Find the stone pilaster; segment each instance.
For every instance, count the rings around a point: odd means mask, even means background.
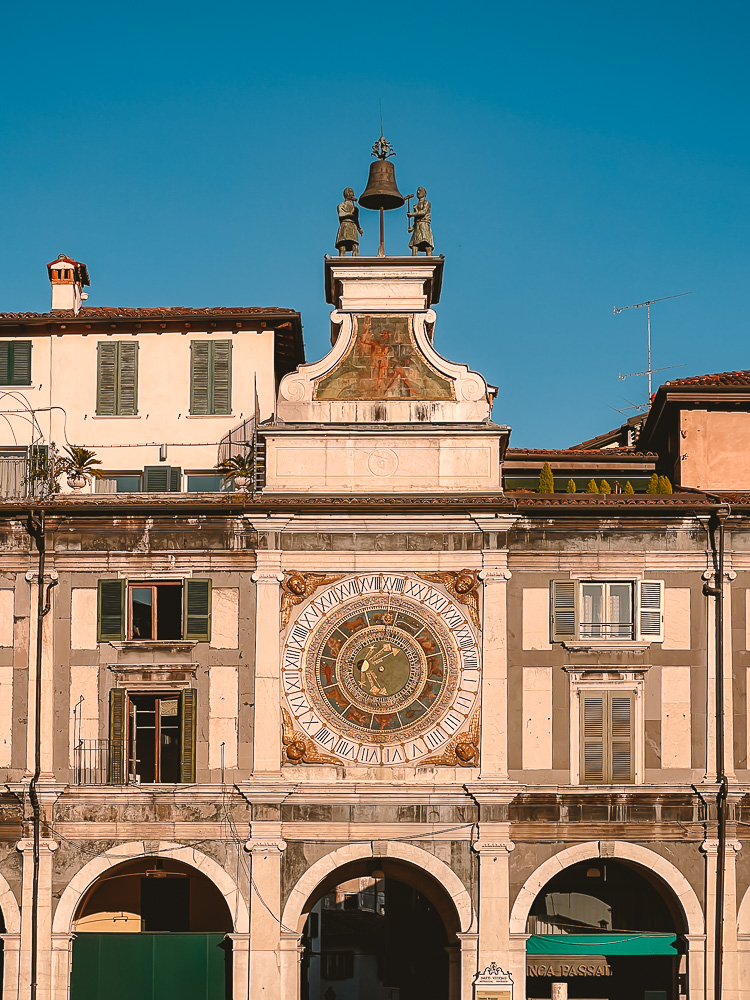
[[[40,843],[39,874],[39,887],[37,917],[37,1000],[52,1000],[52,878],[53,854],[58,848],[58,843],[50,839],[42,839]],[[18,841],[17,848],[22,853],[22,891],[18,994],[19,1000],[30,997],[31,975],[33,875],[34,873],[33,840],[29,838]]]
[[[515,845],[510,838],[510,825],[506,823],[479,823],[479,839],[472,847],[479,855],[479,942],[478,963],[480,970],[494,963],[507,970],[511,967],[509,928],[510,909],[509,894],[509,856]]]
[[[282,1000],[281,925],[281,862],[286,843],[283,839],[251,838],[244,846],[251,855],[250,945],[249,997],[253,1000]]]
[[[700,848],[705,856],[705,925],[706,929],[705,952],[704,981],[703,985],[705,1000],[713,1000],[714,994],[715,942],[714,932],[716,917],[716,885],[718,850],[718,840],[705,840]]]
[[[484,584],[482,641],[483,645],[480,763],[480,780],[495,782],[508,780],[508,672],[507,649],[507,583],[511,575],[507,567],[507,550],[496,550],[483,553],[483,568],[479,575]]]
[[[19,969],[20,947],[20,935],[6,933],[0,935],[2,941],[3,957],[3,977],[2,1000],[19,1000]]]
[[[250,933],[230,933],[226,936],[232,943],[232,981],[233,985],[232,1000],[249,1000],[249,971]]]
[[[282,731],[280,683],[280,584],[283,579],[281,568],[281,552],[277,550],[266,550],[257,552],[257,568],[251,579],[256,585],[254,724],[253,739],[253,775],[263,778],[281,777],[281,741]]]
[[[40,756],[42,777],[53,780],[53,762],[52,757],[54,722],[53,634],[55,588],[50,591],[51,610],[42,621],[41,698],[41,745]],[[35,711],[37,676],[36,648],[37,634],[38,573],[29,571],[25,577],[31,588],[29,630],[28,671],[28,693],[27,758],[26,766],[27,776],[31,776],[35,769]],[[57,573],[45,574],[45,594],[48,583],[57,579]]]
[[[285,1000],[299,1000],[300,995],[301,971],[301,963],[304,949],[301,942],[301,935],[293,931],[282,930],[280,941],[281,955],[281,997]]]
[[[473,994],[473,982],[478,970],[477,957],[478,934],[474,932],[457,933],[460,944],[460,1000],[472,1000]]]

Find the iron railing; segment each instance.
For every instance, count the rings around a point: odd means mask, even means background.
[[[89,740],[79,740],[74,749],[74,782],[78,785],[109,784],[109,755],[110,741],[106,739],[91,739]]]
[[[579,622],[579,635],[583,638],[625,638],[629,639],[633,638],[634,627],[633,622],[609,623],[601,623]]]

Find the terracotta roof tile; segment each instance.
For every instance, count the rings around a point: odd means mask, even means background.
[[[82,308],[76,316],[72,310],[60,310],[44,313],[0,313],[0,321],[45,320],[49,321],[66,320],[125,319],[194,318],[218,316],[272,315],[289,316],[297,316],[296,310],[279,307],[207,307],[203,308],[183,307],[108,307]]]
[[[666,381],[662,386],[667,387],[710,386],[745,386],[750,387],[750,370],[737,371],[709,374]]]

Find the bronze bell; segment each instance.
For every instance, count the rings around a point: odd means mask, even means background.
[[[358,199],[360,206],[372,210],[390,210],[402,207],[406,199],[402,196],[397,187],[393,163],[386,159],[376,159],[370,165],[369,175],[366,188]]]

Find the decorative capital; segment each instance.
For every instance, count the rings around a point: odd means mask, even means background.
[[[718,853],[718,840],[714,839],[710,840],[706,840],[701,844],[699,849],[708,857],[717,857]]]
[[[24,853],[33,851],[34,846],[34,842],[32,838],[23,838],[17,843],[16,848],[19,852]],[[40,849],[44,850],[45,849],[52,853],[58,849],[59,845],[57,842],[51,839],[40,839]]]
[[[513,851],[516,845],[511,841],[490,841],[481,840],[474,843],[472,847],[475,852],[481,855],[500,855],[504,853],[509,854]]]
[[[511,570],[506,569],[492,568],[488,568],[480,571],[478,575],[479,579],[483,581],[486,585],[505,582],[510,580],[512,576]]]
[[[252,582],[256,583],[270,583],[274,582],[279,583],[283,582],[284,577],[282,573],[269,570],[260,570],[253,573],[251,577]]]
[[[246,851],[253,854],[271,854],[277,851],[280,855],[286,849],[287,845],[286,841],[279,839],[250,838],[244,845]]]

